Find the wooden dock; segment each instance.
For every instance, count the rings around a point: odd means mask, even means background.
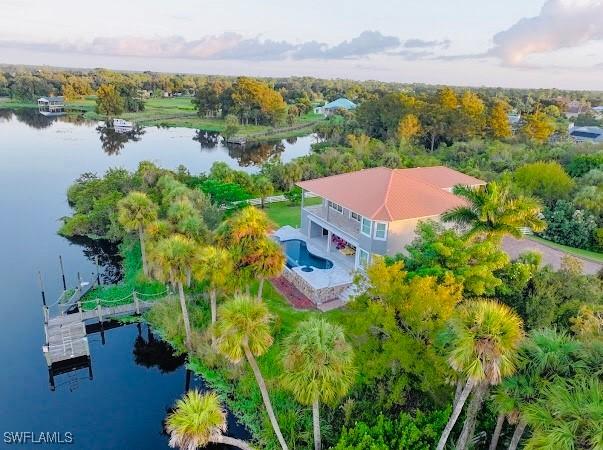
[[[132,301],[128,303],[111,306],[107,306],[99,299],[86,301],[86,305],[97,304],[94,309],[83,310],[81,299],[81,290],[75,303],[70,303],[68,308],[59,307],[59,314],[51,318],[48,305],[43,307],[46,342],[42,349],[48,366],[78,358],[91,357],[86,329],[86,322],[95,321],[101,323],[106,320],[127,315],[140,314],[153,306],[157,300],[140,300],[136,292],[131,293]],[[159,295],[165,296],[166,292]]]

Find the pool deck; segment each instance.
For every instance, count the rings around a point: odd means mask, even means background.
[[[295,239],[305,241],[309,252],[315,255],[329,260],[333,262],[333,267],[329,269],[320,269],[314,268],[313,272],[303,272],[299,266],[290,269],[310,284],[313,288],[318,289],[351,284],[353,281],[354,268],[350,265],[349,258],[334,252],[326,253],[326,245],[320,245],[322,241],[319,239],[309,239],[298,229],[288,226],[284,226],[272,234],[280,241],[285,241]]]

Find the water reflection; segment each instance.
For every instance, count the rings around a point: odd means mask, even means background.
[[[35,129],[44,129],[50,127],[55,122],[59,122],[68,123],[76,125],[89,125],[97,123],[86,119],[81,115],[68,115],[46,116],[40,113],[38,109],[30,108],[24,108],[22,109],[0,109],[0,122],[5,121],[9,121],[15,118],[19,122],[23,123]]]
[[[142,127],[137,126],[128,131],[118,131],[114,128],[106,125],[100,125],[95,129],[99,134],[102,148],[107,155],[119,155],[120,152],[128,142],[139,142],[145,132]]]
[[[38,109],[27,108],[14,110],[13,112],[18,121],[24,123],[33,128],[38,129],[43,129],[47,128],[51,126],[53,122],[59,118],[58,116],[50,117],[45,116],[39,113]]]
[[[119,252],[118,245],[106,240],[96,240],[81,236],[68,237],[69,242],[75,245],[81,246],[84,255],[90,262],[94,264],[98,263],[100,274],[100,279],[103,284],[111,284],[116,283],[122,280],[123,275],[121,267],[122,258]]]
[[[196,130],[196,134],[193,138],[193,141],[199,142],[202,150],[207,149],[214,149],[220,142],[220,136],[218,132],[207,131],[201,130]]]
[[[251,143],[243,145],[231,144],[225,144],[228,150],[229,156],[237,161],[238,165],[242,167],[255,166],[261,165],[265,162],[274,157],[279,157],[285,150],[285,144],[281,141],[269,141],[271,142]]]
[[[135,363],[146,368],[157,367],[161,373],[170,373],[181,367],[185,360],[185,355],[174,355],[174,350],[169,344],[162,340],[156,338],[150,328],[147,325],[146,339],[143,337],[142,326],[138,323],[138,334],[134,343],[133,354]]]

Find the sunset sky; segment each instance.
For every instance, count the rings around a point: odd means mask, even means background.
[[[0,63],[42,64],[73,67],[104,67],[118,69],[267,76],[307,75],[331,78],[375,79],[388,81],[521,87],[551,87],[585,89],[603,89],[603,0],[511,0],[491,2],[476,0],[425,0],[421,2],[401,0],[307,0],[303,2],[218,0],[149,0],[107,1],[94,3],[70,0],[0,0]]]

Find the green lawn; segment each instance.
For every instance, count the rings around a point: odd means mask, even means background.
[[[568,254],[575,256],[580,257],[594,261],[599,263],[603,263],[603,253],[600,253],[582,249],[576,248],[571,247],[560,244],[535,236],[531,236],[528,238],[548,246],[562,251]]]
[[[301,205],[291,205],[288,201],[275,203],[267,204],[266,205],[265,211],[269,218],[280,227],[287,225],[298,228],[300,226],[301,216]],[[315,197],[311,198],[304,199],[305,205],[314,205],[319,204],[323,200],[319,197]]]
[[[218,132],[224,131],[225,125],[224,120],[220,118],[203,118],[198,116],[191,97],[173,97],[169,98],[152,98],[145,101],[145,111],[133,113],[123,113],[119,117],[134,122],[142,126],[162,126],[192,128]],[[308,124],[308,128],[304,128],[279,134],[270,134],[266,138],[279,139],[307,134],[309,128],[314,121],[322,119],[322,116],[313,113],[309,113],[299,118],[299,124]],[[85,111],[84,117],[93,120],[104,120],[103,116],[95,113],[95,97],[91,96],[80,100],[69,102],[68,106],[75,107]],[[268,132],[273,128],[265,125],[250,125],[241,125],[237,135],[246,136]]]
[[[37,104],[30,102],[15,100],[8,98],[0,98],[0,109],[10,109],[33,108],[37,108]]]

